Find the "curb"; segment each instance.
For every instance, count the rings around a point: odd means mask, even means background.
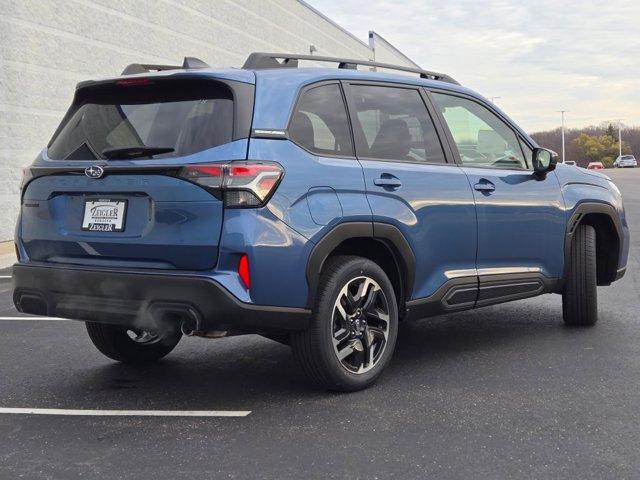
[[[15,253],[15,247],[13,241],[5,241],[0,243],[0,269],[4,269],[13,265],[17,261]]]
[[[4,269],[10,267],[17,262],[16,257],[14,253],[10,253],[8,254],[4,254],[0,255],[0,269]]]

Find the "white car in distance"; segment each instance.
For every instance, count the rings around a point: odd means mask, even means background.
[[[622,155],[617,158],[614,162],[613,166],[617,168],[633,168],[637,167],[637,161],[633,155]]]

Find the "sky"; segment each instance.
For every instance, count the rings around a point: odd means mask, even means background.
[[[640,0],[575,1],[571,0],[449,0],[405,0],[398,2],[383,0],[307,0],[311,5],[367,43],[368,30],[374,30],[425,69],[448,73],[461,83],[487,97],[497,97],[496,104],[530,133],[558,127],[561,123],[559,110],[566,110],[566,128],[598,124],[619,119],[626,125],[640,125]]]

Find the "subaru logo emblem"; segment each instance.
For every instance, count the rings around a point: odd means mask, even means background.
[[[104,169],[102,167],[98,166],[92,166],[85,169],[85,175],[90,178],[94,179],[98,179],[102,177],[104,173]]]

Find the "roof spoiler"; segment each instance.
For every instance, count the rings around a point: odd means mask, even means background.
[[[256,52],[250,54],[242,68],[253,70],[277,68],[298,68],[298,60],[305,60],[319,62],[337,63],[339,69],[357,69],[358,65],[374,67],[419,74],[421,78],[436,80],[459,85],[457,81],[450,76],[446,74],[425,70],[419,68],[383,63],[372,61],[319,56],[281,53],[268,53]]]
[[[128,65],[120,75],[127,75],[145,73],[156,71],[160,71],[184,69],[195,69],[210,68],[208,64],[197,58],[193,57],[185,57],[182,66],[152,64],[140,64],[136,63]]]

